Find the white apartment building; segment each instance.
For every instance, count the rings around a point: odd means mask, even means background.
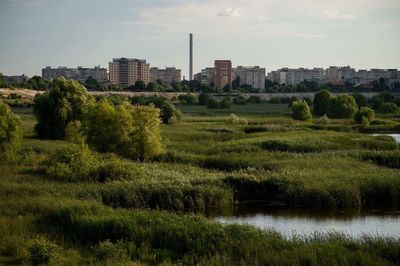
[[[234,76],[234,80],[235,78],[239,78],[240,85],[242,85],[246,84],[252,86],[253,88],[265,90],[265,82],[266,72],[265,68],[261,68],[258,66],[237,66],[239,67],[233,69]]]
[[[174,67],[167,67],[164,69],[160,69],[156,67],[152,67],[151,69],[150,67],[150,81],[154,83],[155,83],[159,80],[164,84],[169,85],[173,82],[180,82],[181,80],[181,70]]]

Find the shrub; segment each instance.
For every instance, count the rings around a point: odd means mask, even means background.
[[[207,108],[212,109],[217,109],[219,108],[219,104],[217,100],[213,97],[210,97],[207,102]]]
[[[352,93],[351,95],[355,98],[358,108],[364,107],[367,106],[367,99],[363,94],[359,93]]]
[[[258,104],[262,103],[262,101],[260,97],[256,96],[250,96],[247,100],[248,103]]]
[[[231,114],[228,121],[229,121],[230,124],[237,125],[247,125],[248,123],[246,119],[238,117],[237,115],[233,114]]]
[[[179,123],[181,119],[182,115],[181,111],[176,108],[172,103],[168,102],[165,102],[161,109],[161,119],[164,124],[168,124]]]
[[[330,123],[330,121],[326,114],[323,115],[323,116],[318,119],[314,120],[314,124],[321,125],[329,125]]]
[[[115,261],[120,261],[126,259],[127,255],[127,250],[125,244],[121,241],[117,241],[116,243],[112,243],[109,239],[104,241],[100,242],[94,247],[94,251],[96,259],[100,261],[106,261],[110,260]]]
[[[54,260],[57,257],[59,249],[58,245],[54,243],[43,237],[36,237],[31,243],[29,248],[31,264],[35,265],[48,264]]]
[[[39,138],[60,139],[64,139],[65,135],[65,129],[69,122],[78,120],[81,121],[84,117],[88,110],[90,97],[84,87],[76,81],[72,80],[66,80],[63,78],[58,78],[53,81],[54,87],[42,94],[35,97],[33,110],[37,120],[37,124],[35,126],[35,130]]]
[[[328,106],[328,117],[333,118],[351,118],[357,110],[357,105],[355,100],[354,97],[344,94],[336,97],[330,98]]]
[[[387,102],[383,102],[380,108],[380,112],[386,114],[394,114],[399,113],[399,108],[395,103]]]
[[[131,99],[131,103],[134,105],[145,105],[145,100],[143,96],[133,96]]]
[[[324,89],[318,92],[314,95],[313,102],[313,114],[319,116],[321,116],[328,113],[328,106],[331,95],[329,91]]]
[[[49,162],[49,165],[47,169],[47,175],[55,179],[62,181],[91,181],[95,179],[93,175],[98,166],[99,163],[90,150],[86,145],[82,144],[80,145],[72,145],[62,152],[58,152]]]
[[[178,99],[182,104],[187,105],[193,105],[197,104],[197,97],[195,95],[191,94],[186,94],[184,95],[180,95],[179,94]]]
[[[231,102],[229,97],[224,97],[219,103],[219,108],[222,109],[229,109],[231,106]]]
[[[311,120],[312,116],[311,117],[311,112],[309,107],[305,101],[301,101],[297,100],[292,103],[292,108],[291,106],[292,112],[292,118],[296,120],[307,121]]]
[[[8,105],[0,101],[0,159],[13,159],[16,150],[19,145],[22,134],[20,127],[21,123],[20,118],[13,113]]]
[[[208,103],[209,98],[210,98],[208,94],[204,93],[200,93],[202,94],[199,94],[198,99],[198,104],[201,105],[207,105]]]
[[[367,107],[361,107],[355,114],[354,119],[356,123],[361,124],[365,118],[368,123],[370,123],[373,119],[375,117],[375,113],[371,108]]]
[[[81,122],[79,121],[73,121],[69,123],[68,124],[65,130],[65,140],[74,143],[78,144],[84,142],[84,138],[82,130]]]
[[[247,102],[245,98],[241,96],[233,98],[233,104],[238,105],[246,105]]]

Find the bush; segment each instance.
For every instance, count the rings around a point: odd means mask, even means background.
[[[250,96],[247,100],[248,103],[257,104],[263,103],[262,102],[262,101],[260,97],[256,96]]]
[[[82,144],[80,145],[72,145],[62,152],[58,152],[49,162],[47,170],[47,175],[55,179],[62,181],[92,181],[96,178],[93,175],[98,167],[99,163],[90,150],[87,145]]]
[[[301,101],[297,100],[292,103],[292,108],[291,106],[292,112],[292,118],[296,120],[307,121],[311,120],[312,119],[311,112],[309,107],[305,101]]]
[[[219,108],[219,104],[217,100],[213,97],[210,97],[207,102],[207,108],[212,109],[217,109]]]
[[[375,113],[371,108],[367,107],[361,107],[355,114],[354,118],[356,123],[361,124],[362,124],[364,118],[370,123],[373,119],[375,117]]]
[[[182,117],[182,115],[181,111],[176,108],[172,103],[168,102],[165,102],[161,109],[161,119],[164,124],[168,124],[179,123]]]
[[[399,108],[395,103],[387,102],[383,102],[380,108],[380,112],[384,114],[394,114],[399,113]]]
[[[323,115],[323,116],[316,120],[314,120],[314,124],[321,125],[329,125],[330,123],[330,121],[326,114]]]
[[[29,248],[30,255],[30,259],[33,266],[34,265],[49,264],[50,263],[57,257],[59,249],[58,245],[54,243],[43,237],[38,237],[32,241]]]
[[[330,98],[328,106],[328,117],[333,118],[351,118],[357,110],[357,105],[355,100],[354,97],[344,94],[336,97]]]
[[[110,240],[106,240],[101,242],[94,247],[94,251],[96,259],[100,261],[110,261],[108,260],[116,261],[120,261],[126,259],[127,259],[127,250],[125,244],[121,241],[117,241],[116,243],[112,243]]]
[[[319,116],[321,116],[328,113],[328,106],[331,95],[331,94],[329,91],[324,89],[318,92],[314,95],[313,102],[313,114]]]
[[[65,140],[76,144],[84,143],[84,138],[82,130],[81,122],[79,121],[73,121],[69,123],[68,124],[65,130]]]
[[[204,93],[200,93],[202,94],[199,94],[198,99],[198,104],[201,105],[207,105],[208,103],[209,98],[210,98],[208,94]]]
[[[237,125],[247,125],[248,123],[246,119],[238,117],[237,115],[233,114],[231,114],[228,121],[229,121],[230,124]]]
[[[179,94],[178,99],[182,104],[187,105],[193,105],[197,104],[197,97],[195,95],[191,94],[186,94],[184,95],[180,95]]]
[[[66,126],[72,121],[82,121],[89,108],[89,101],[90,97],[84,87],[76,81],[72,80],[66,80],[63,78],[58,78],[53,81],[54,87],[42,94],[35,97],[33,110],[37,120],[37,124],[35,126],[35,130],[39,138],[58,139],[64,139]]]
[[[231,106],[231,102],[229,97],[224,97],[219,103],[219,108],[222,109],[229,109]]]
[[[21,123],[20,118],[13,113],[8,105],[0,101],[0,159],[6,159],[6,160],[14,158],[15,152],[19,145],[22,134],[20,127]]]
[[[233,104],[238,105],[246,105],[247,102],[245,98],[241,96],[233,98]]]
[[[367,106],[367,99],[363,94],[359,93],[352,93],[351,95],[355,98],[358,108],[364,107]]]

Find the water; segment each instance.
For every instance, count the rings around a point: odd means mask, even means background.
[[[217,221],[228,224],[248,224],[263,229],[272,229],[288,237],[295,235],[303,235],[307,236],[316,232],[323,233],[336,232],[343,233],[353,238],[357,238],[365,234],[396,237],[400,237],[400,211],[375,211],[359,212],[328,210],[281,209],[267,207],[261,208],[242,207],[229,213],[211,214],[212,217]]]
[[[398,144],[400,144],[400,134],[373,134],[373,136],[380,136],[384,135],[385,136],[389,136],[393,138],[396,142]]]

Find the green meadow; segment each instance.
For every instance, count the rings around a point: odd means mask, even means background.
[[[20,152],[14,162],[0,162],[0,265],[38,265],[46,261],[51,265],[398,265],[400,258],[400,239],[396,237],[369,235],[356,239],[341,234],[329,233],[287,238],[274,231],[265,231],[246,225],[224,225],[207,218],[207,212],[212,209],[230,209],[236,205],[251,202],[279,205],[288,208],[366,209],[388,208],[398,210],[400,201],[400,148],[391,137],[371,135],[380,132],[400,132],[400,115],[378,115],[368,128],[364,128],[349,119],[331,119],[328,125],[320,123],[317,117],[313,122],[296,121],[290,118],[290,108],[285,104],[258,104],[234,105],[229,109],[208,109],[204,106],[182,105],[183,119],[179,124],[162,125],[162,136],[166,152],[151,162],[138,162],[122,158],[114,154],[90,152],[94,161],[103,163],[93,179],[83,180],[66,176],[51,169],[52,158],[75,145],[64,141],[38,140],[34,133],[35,119],[30,108],[14,108],[13,111],[21,117],[24,134]],[[231,113],[243,118],[242,122],[231,121]]]

